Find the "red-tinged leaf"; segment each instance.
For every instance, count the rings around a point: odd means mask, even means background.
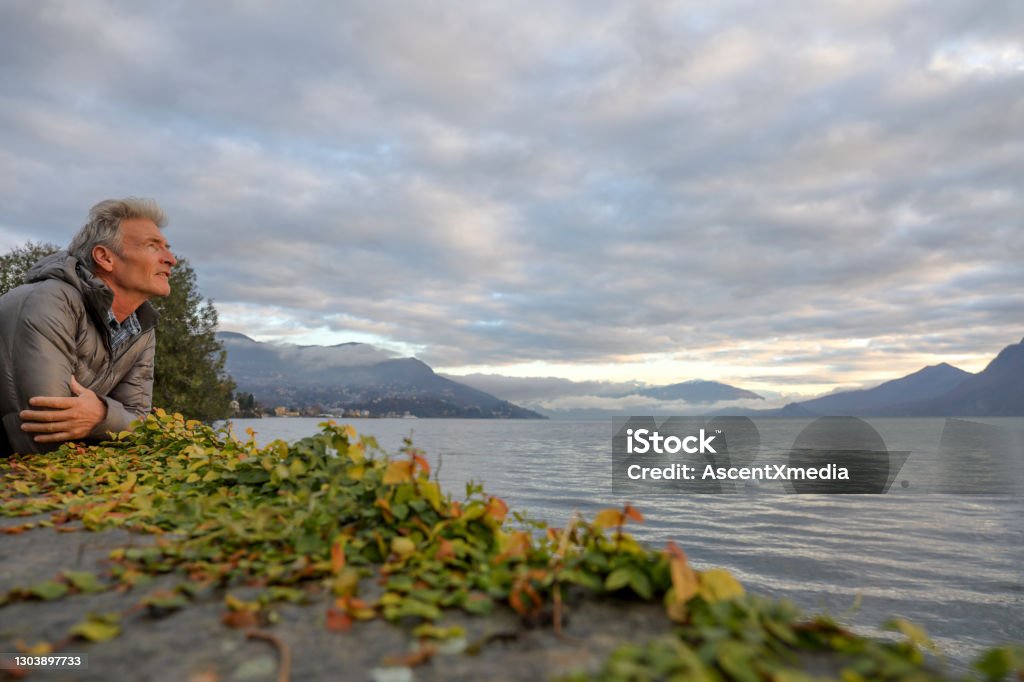
[[[428,644],[424,644],[416,651],[401,655],[384,657],[382,663],[387,666],[392,667],[403,667],[410,668],[425,664],[430,661],[437,651],[435,646]]]
[[[425,474],[429,475],[430,471],[430,465],[428,461],[423,456],[413,453],[412,458],[415,463],[420,469]]]
[[[496,559],[496,561],[512,558],[524,558],[527,554],[531,546],[531,538],[529,533],[525,531],[515,531],[507,538],[504,550]]]
[[[530,582],[526,579],[519,579],[513,586],[510,591],[509,600],[510,605],[515,610],[522,615],[528,615],[537,612],[543,604],[543,601],[539,594]],[[529,601],[524,601],[524,598]]]
[[[697,594],[699,585],[698,575],[690,566],[684,551],[670,541],[668,547],[670,558],[670,571],[674,594],[674,600],[682,604],[686,602]]]
[[[500,525],[504,520],[508,512],[508,506],[502,499],[495,497],[490,497],[486,507],[485,515]]]
[[[340,537],[335,540],[331,547],[331,569],[334,574],[338,574],[345,568],[345,537]]]
[[[369,603],[362,599],[354,597],[352,597],[350,601],[350,607],[355,610],[369,609],[373,607]]]
[[[329,606],[327,613],[326,622],[326,628],[331,631],[338,632],[344,632],[351,629],[353,621],[352,617],[346,612]]]
[[[520,592],[514,588],[510,593],[509,598],[509,604],[515,611],[521,615],[526,615],[527,610],[521,599]]]
[[[686,622],[689,616],[688,601],[698,594],[700,583],[699,575],[689,564],[685,553],[673,542],[669,541],[666,548],[666,553],[669,557],[672,586],[665,596],[665,603],[667,614],[672,621],[679,622]]]
[[[666,544],[666,553],[671,557],[675,556],[680,557],[685,560],[686,556],[682,549],[673,541],[669,540]]]
[[[257,612],[245,610],[239,610],[237,611],[230,611],[222,615],[222,623],[229,627],[239,629],[253,627],[259,625],[259,616]]]
[[[221,679],[219,675],[215,670],[209,669],[202,669],[204,670],[193,671],[189,673],[188,682],[220,682]]]
[[[624,508],[624,513],[626,517],[638,523],[644,523],[644,518],[640,512],[635,508],[631,505],[627,503]]]
[[[449,515],[450,518],[457,518],[461,517],[462,513],[462,507],[461,503],[457,501],[453,501],[450,508]]]
[[[434,559],[440,561],[444,561],[455,558],[456,556],[453,543],[449,540],[445,538],[440,538],[438,548],[434,555]]]

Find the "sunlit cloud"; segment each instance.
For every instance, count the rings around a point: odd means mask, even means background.
[[[107,196],[153,195],[169,214],[168,238],[196,270],[200,288],[219,310],[221,327],[264,341],[326,345],[355,341],[420,359],[451,375],[489,374],[629,385],[715,379],[781,399],[882,382],[944,360],[975,372],[1002,347],[1020,339],[1024,307],[1024,198],[1018,188],[1024,169],[1024,16],[1013,3],[919,5],[903,0],[826,3],[528,2],[521,6],[419,4],[402,9],[368,1],[302,2],[302,9],[256,3],[172,4],[158,11],[130,2],[84,0],[74,3],[5,3],[0,16],[0,249],[32,239],[65,244],[94,202]]]

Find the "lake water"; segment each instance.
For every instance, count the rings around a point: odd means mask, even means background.
[[[672,538],[698,567],[722,566],[733,572],[753,592],[790,600],[809,610],[827,611],[865,634],[878,634],[877,627],[889,617],[903,617],[924,626],[950,658],[954,668],[961,668],[983,648],[1005,642],[1024,640],[1024,499],[1018,494],[912,494],[921,487],[895,488],[886,495],[780,495],[747,490],[733,495],[656,495],[627,497],[612,493],[611,468],[612,421],[563,421],[344,419],[362,433],[375,436],[386,451],[396,452],[407,435],[426,452],[443,485],[459,499],[468,479],[484,483],[486,491],[504,498],[513,510],[527,510],[530,516],[562,527],[577,511],[591,517],[598,510],[631,501],[645,515],[645,523],[630,530],[655,548]],[[882,432],[891,449],[921,450],[941,430],[943,420],[890,420]],[[316,433],[321,419],[234,420],[237,434],[251,426],[262,444],[278,438],[291,441]],[[1024,419],[990,420],[993,424],[1024,430]],[[766,445],[785,448],[786,436],[774,439],[768,434]],[[909,461],[924,470],[926,458],[916,454]],[[1019,455],[1011,470],[1019,473],[1024,463]]]

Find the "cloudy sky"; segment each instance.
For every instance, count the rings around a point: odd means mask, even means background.
[[[360,340],[421,359],[449,374],[491,374],[659,384],[698,378],[720,380],[758,391],[805,395],[892,378],[943,360],[974,371],[1024,332],[1024,4],[1020,0],[792,2],[405,2],[138,2],[0,1],[0,250],[34,239],[66,243],[93,203],[109,196],[152,195],[170,214],[169,239],[197,270],[201,291],[215,301],[223,328],[264,340],[328,344]]]

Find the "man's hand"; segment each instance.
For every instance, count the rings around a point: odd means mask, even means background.
[[[93,391],[81,386],[73,376],[71,382],[72,397],[39,396],[30,398],[29,403],[30,407],[46,409],[22,410],[19,415],[23,423],[21,427],[23,431],[42,434],[34,437],[34,441],[40,443],[62,442],[84,438],[106,417],[107,406]]]

